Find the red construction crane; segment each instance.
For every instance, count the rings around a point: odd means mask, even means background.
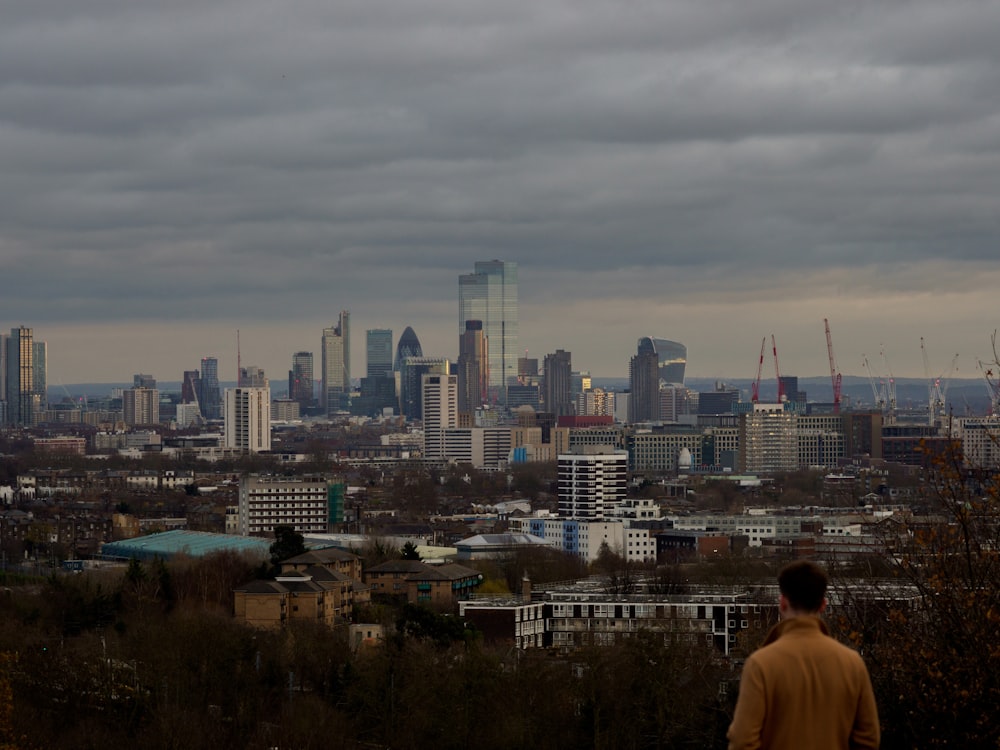
[[[759,399],[759,391],[763,365],[766,340],[766,336],[762,341],[760,354],[758,368],[755,380],[751,383],[751,399],[752,403],[757,403]]]
[[[836,369],[831,333],[828,319],[824,319],[832,386],[833,390],[833,397],[834,413],[839,413],[840,409],[842,376]]]
[[[778,357],[776,347],[775,338],[772,333],[772,346],[774,361],[777,384],[777,397],[778,403],[783,402],[784,392],[784,388],[779,369]]]

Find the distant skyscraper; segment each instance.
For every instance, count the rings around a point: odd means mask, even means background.
[[[133,376],[133,388],[147,388],[152,389],[157,388],[155,376],[140,373]]]
[[[411,327],[407,326],[403,332],[397,344],[396,353],[393,366],[394,371],[400,371],[402,362],[406,357],[423,357],[422,349],[419,341],[415,333]]]
[[[153,425],[159,423],[159,391],[154,387],[140,386],[124,390],[122,396],[123,420],[128,426],[145,425]]]
[[[313,401],[314,375],[313,353],[303,351],[293,354],[292,368],[289,372],[289,379],[288,390],[289,398],[298,402],[303,412],[311,406]]]
[[[458,379],[458,403],[459,413],[472,414],[488,400],[488,378],[489,368],[487,342],[484,334],[482,320],[467,320],[459,342],[459,355],[456,367]]]
[[[218,360],[214,357],[204,357],[201,361],[201,372],[199,400],[202,414],[206,419],[220,419],[222,415],[222,410],[220,386],[218,376]]]
[[[321,355],[322,359],[322,374],[321,405],[327,413],[347,406],[351,389],[350,354],[349,312],[344,310],[340,314],[338,323],[334,326],[323,330]]]
[[[40,397],[35,393],[34,345],[32,328],[20,327],[11,329],[10,336],[4,337],[6,398],[7,406],[7,420],[10,424],[29,426],[33,425],[40,407]]]
[[[38,400],[38,407],[41,412],[48,408],[47,391],[47,343],[43,341],[33,341],[33,391]]]
[[[530,358],[526,357],[519,357],[517,361],[517,370],[518,380],[521,385],[528,385],[533,383],[538,377],[538,367],[539,363],[537,358]]]
[[[391,377],[393,364],[392,329],[369,329],[366,333],[366,359],[367,369],[366,373],[368,378],[378,378]]]
[[[450,373],[450,364],[448,359],[440,357],[405,357],[401,363],[399,372],[400,380],[399,400],[400,404],[400,413],[409,420],[423,420],[422,392],[422,377],[427,374],[441,374],[446,375]]]
[[[489,383],[491,391],[501,400],[505,400],[505,386],[516,384],[518,372],[518,280],[516,263],[494,260],[476,262],[474,273],[459,276],[459,333],[464,332],[466,320],[482,320],[488,347],[488,358],[490,366]]]
[[[240,367],[240,385],[246,387],[269,388],[269,382],[263,369],[257,366]]]
[[[686,364],[687,351],[683,344],[665,339],[650,337],[641,337],[638,341],[637,349],[640,354],[644,353],[653,352],[657,355],[659,370],[659,379],[666,383],[678,383],[683,384]]]
[[[458,423],[458,379],[457,375],[439,374],[424,374],[421,383],[423,410],[424,458],[444,458],[444,430],[457,427]]]
[[[652,421],[660,419],[659,408],[659,362],[656,352],[642,346],[640,338],[639,352],[631,359],[629,369],[630,388],[629,401],[629,423]]]
[[[388,329],[369,329],[366,333],[366,366],[367,376],[361,379],[360,388],[360,396],[351,403],[351,414],[375,417],[383,415],[387,409],[398,409],[395,375],[393,369],[392,331]]]
[[[225,397],[224,440],[226,449],[233,449],[248,453],[255,453],[270,450],[271,445],[270,430],[270,388],[246,387],[226,388]]]
[[[558,416],[573,415],[571,353],[563,350],[559,350],[544,357],[544,407],[546,411]]]

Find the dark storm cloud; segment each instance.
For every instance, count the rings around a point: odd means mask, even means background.
[[[479,258],[502,257],[521,263],[523,305],[546,320],[581,289],[613,319],[624,315],[623,301],[647,304],[817,299],[801,283],[827,284],[859,311],[884,294],[984,294],[998,248],[1000,175],[1000,5],[980,2],[597,2],[266,2],[262,0],[144,4],[96,0],[36,2],[5,8],[0,34],[0,256],[8,282],[3,307],[41,330],[67,322],[240,320],[318,325],[346,306],[372,325],[442,325],[441,341],[453,346],[455,278]],[[534,346],[559,346],[560,325],[528,326],[521,335],[541,338]],[[606,336],[635,343],[625,321]]]

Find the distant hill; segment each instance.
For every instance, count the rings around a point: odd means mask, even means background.
[[[956,416],[987,414],[990,406],[986,385],[982,379],[955,379],[949,382],[946,407]],[[86,383],[48,386],[49,403],[57,403],[67,397],[105,398],[116,388],[131,388],[132,382]],[[927,381],[917,378],[897,378],[896,383],[897,407],[904,410],[925,408],[929,397]],[[858,408],[870,407],[875,403],[870,382],[866,377],[845,376],[842,381],[842,401]],[[726,379],[688,378],[685,384],[688,388],[701,392],[714,390],[717,382],[724,382],[727,387],[738,389],[744,399],[749,399],[752,380],[745,378]],[[798,379],[800,389],[806,391],[807,399],[814,402],[829,403],[833,398],[831,383],[829,377],[810,377]],[[593,377],[593,386],[609,390],[622,391],[628,389],[628,379]],[[774,378],[761,381],[761,399],[773,400],[777,397]],[[181,381],[160,381],[157,388],[162,392],[181,392]],[[223,388],[236,386],[234,381],[220,383]]]

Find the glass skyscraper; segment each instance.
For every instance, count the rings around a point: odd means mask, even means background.
[[[505,402],[506,386],[517,384],[518,334],[518,287],[516,263],[497,260],[475,262],[474,273],[459,275],[459,317],[458,326],[460,335],[465,332],[467,320],[481,320],[487,341],[490,392],[501,402]]]
[[[303,412],[311,406],[313,401],[313,384],[314,374],[313,352],[301,351],[293,354],[292,368],[289,372],[289,383],[288,388],[289,398],[298,402]]]
[[[663,382],[683,384],[685,372],[687,352],[686,347],[681,343],[665,339],[650,337],[641,337],[638,341],[637,347],[639,355],[651,352],[657,354],[659,370],[659,377]]]
[[[35,370],[34,358],[36,349],[31,328],[22,326],[12,329],[9,336],[3,337],[4,357],[4,381],[6,385],[7,420],[10,424],[32,426],[40,410],[41,400],[35,389],[38,375]]]
[[[392,329],[369,329],[366,333],[366,355],[367,369],[366,373],[368,378],[383,378],[392,376],[393,362]]]
[[[201,359],[201,372],[199,401],[202,414],[206,419],[222,419],[222,407],[220,387],[218,376],[218,359],[214,357],[206,357]]]
[[[321,342],[322,374],[321,405],[327,413],[348,407],[351,388],[350,339],[349,310],[342,310],[337,325],[324,329]]]

